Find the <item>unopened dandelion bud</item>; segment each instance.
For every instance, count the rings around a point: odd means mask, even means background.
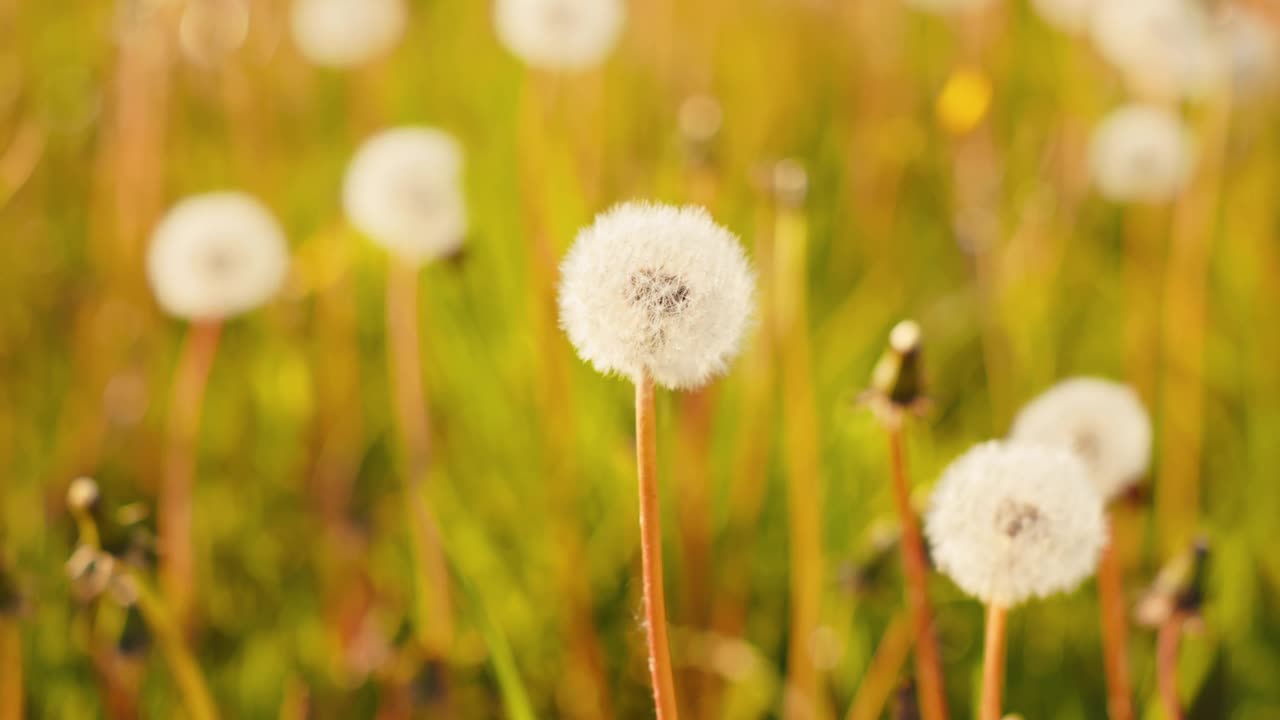
[[[873,370],[871,391],[874,400],[888,403],[900,409],[916,407],[925,399],[925,382],[923,374],[922,345],[922,334],[919,325],[911,320],[904,320],[896,325],[890,333],[889,345]]]
[[[101,496],[97,483],[91,478],[82,476],[74,479],[68,487],[67,496],[67,507],[73,514],[89,514],[95,511],[101,501]]]

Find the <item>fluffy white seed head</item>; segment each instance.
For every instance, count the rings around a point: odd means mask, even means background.
[[[293,0],[291,24],[294,41],[301,54],[309,61],[317,65],[342,68],[363,64],[389,52],[396,46],[403,34],[408,20],[408,11],[404,0]]]
[[[1152,435],[1150,419],[1137,394],[1127,385],[1095,378],[1074,378],[1059,383],[1033,400],[1022,409],[1013,423],[1009,439],[1016,442],[1044,444],[1071,450],[1085,463],[1093,483],[1104,499],[1111,499],[1138,481],[1146,472],[1150,463]]]
[[[512,53],[531,66],[552,70],[581,70],[600,64],[616,44],[625,20],[625,8],[622,0],[496,0],[495,23],[499,39]]]
[[[256,308],[272,297],[283,283],[289,264],[288,250],[284,232],[269,210],[253,197],[239,192],[218,192],[194,196],[182,201],[169,211],[156,228],[151,239],[147,261],[148,278],[160,306],[172,315],[192,319],[220,319]]]
[[[1187,182],[1194,168],[1195,160],[1194,142],[1178,114],[1162,107],[1131,104],[1111,112],[1093,132],[1090,145],[1090,164],[1094,185],[1102,195],[1118,202],[1160,203],[1173,199]]]
[[[1068,451],[1039,445],[1006,444],[994,440],[974,447],[948,466],[932,496],[925,524],[935,564],[965,591],[985,602],[1009,607],[1030,599],[1072,589],[1093,573],[1107,537],[1102,498],[1087,479],[1084,464]]]
[[[1031,5],[1034,11],[1047,23],[1065,32],[1074,33],[1080,33],[1088,30],[1091,15],[1100,0],[1031,0]]]
[[[559,301],[561,324],[581,357],[603,373],[617,373],[638,381],[646,372],[658,384],[674,389],[695,388],[724,372],[738,350],[751,322],[755,280],[737,237],[714,222],[703,208],[627,202],[599,215],[593,224],[580,232],[563,263]]]
[[[1206,14],[1194,0],[1124,0],[1098,2],[1091,16],[1090,28],[1094,42],[1100,53],[1120,71],[1132,87],[1143,94],[1170,98],[1203,96],[1220,76],[1220,62]]]
[[[461,182],[463,159],[461,146],[451,135],[436,129],[420,127],[403,127],[384,131],[367,140],[351,161],[345,177],[343,196],[345,213],[356,228],[406,262],[416,265],[456,251],[461,245],[468,227],[468,220]]]

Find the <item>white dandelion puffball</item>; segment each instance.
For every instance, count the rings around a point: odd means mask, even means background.
[[[1125,0],[1098,2],[1091,16],[1090,28],[1094,42],[1100,53],[1120,71],[1132,87],[1144,94],[1170,98],[1203,96],[1220,76],[1221,64],[1206,15],[1194,0]]]
[[[1030,599],[1072,589],[1094,572],[1107,535],[1102,498],[1087,478],[1085,465],[1070,452],[1057,448],[992,441],[975,446],[947,468],[933,494],[926,519],[926,531],[936,563],[961,589],[985,602],[1009,607]]]
[[[658,384],[674,389],[696,388],[724,371],[738,351],[751,322],[755,280],[737,236],[716,224],[703,208],[627,202],[598,216],[593,224],[580,232],[563,263],[559,300],[561,324],[579,355],[601,372],[621,374],[638,382],[647,374]]]
[[[468,220],[461,182],[463,156],[460,144],[447,132],[427,127],[402,127],[384,131],[367,140],[359,149],[349,165],[344,182],[343,201],[346,216],[356,228],[406,262],[416,265],[452,253],[460,247],[468,228]]]
[[[981,11],[993,4],[996,0],[903,0],[907,5],[919,11],[937,14],[951,14]]]
[[[284,232],[269,210],[256,199],[243,193],[227,191],[198,195],[182,201],[170,210],[155,229],[151,239],[147,261],[148,278],[160,306],[172,315],[192,319],[220,319],[256,308],[272,297],[283,283],[289,264],[287,243]]]
[[[511,52],[529,65],[550,70],[582,70],[600,64],[616,44],[625,20],[625,8],[622,0],[497,0],[495,10],[496,31],[500,40]]]
[[[1089,159],[1094,183],[1101,194],[1115,201],[1157,203],[1168,201],[1175,197],[1188,181],[1194,168],[1194,144],[1188,131],[1177,113],[1162,107],[1133,104],[1112,111],[1094,131],[1090,142]]]
[[[398,43],[403,34],[408,21],[408,11],[404,0],[293,0],[291,16],[291,27],[295,45],[307,60],[317,65],[340,68],[351,67],[365,63],[390,52]]]
[[[1152,431],[1150,419],[1135,391],[1127,385],[1102,379],[1082,377],[1066,380],[1052,387],[1026,405],[1016,417],[1009,435],[1011,441],[1051,445],[1071,450],[1084,461],[1095,486],[1105,499],[1111,499],[1135,483],[1147,472],[1151,457]]]
[[[1031,0],[1031,5],[1033,9],[1042,20],[1060,30],[1071,33],[1079,33],[1088,29],[1091,15],[1100,0]]]

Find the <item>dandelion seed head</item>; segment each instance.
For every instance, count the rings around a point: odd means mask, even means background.
[[[240,192],[228,191],[196,195],[180,202],[167,213],[153,232],[147,260],[147,275],[159,305],[171,315],[191,319],[221,319],[254,309],[272,297],[283,283],[289,264],[288,250],[284,232],[269,210],[252,196]]]
[[[294,41],[301,54],[310,62],[321,66],[344,68],[363,64],[390,52],[400,41],[408,21],[408,10],[404,0],[294,0],[291,15],[291,27]]]
[[[1095,128],[1090,142],[1089,157],[1094,184],[1102,195],[1116,201],[1156,203],[1168,201],[1175,197],[1188,181],[1195,164],[1193,142],[1180,117],[1172,111],[1161,107],[1131,103],[1113,111]]]
[[[974,447],[948,466],[931,498],[925,528],[937,566],[965,591],[985,602],[1013,606],[1033,597],[1041,597],[1072,589],[1094,572],[1106,535],[1102,498],[1087,480],[1085,465],[1070,452],[1053,447],[991,441]]]
[[[625,8],[622,0],[497,0],[495,10],[496,29],[500,40],[512,53],[531,66],[552,70],[582,70],[600,64],[616,44],[625,20]]]
[[[755,280],[737,237],[714,222],[703,208],[627,202],[606,212],[580,232],[563,263],[559,300],[561,324],[580,356],[604,374],[616,373],[638,381],[647,373],[658,384],[675,389],[695,388],[724,372],[737,353],[750,324]]]
[[[1009,437],[1010,441],[1051,445],[1073,451],[1084,461],[1094,485],[1105,499],[1111,499],[1138,481],[1146,472],[1150,463],[1152,432],[1149,416],[1133,389],[1123,384],[1095,378],[1074,378],[1059,383],[1033,400],[1020,411],[1012,426]]]
[[[1193,0],[1125,0],[1121,2],[1099,2],[1091,14],[1090,30],[1097,50],[1124,75],[1129,85],[1142,94],[1170,98],[1203,96],[1213,86],[1221,69],[1206,14]]]
[[[365,141],[349,165],[344,183],[343,200],[346,216],[355,227],[406,262],[416,265],[456,251],[461,246],[468,227],[468,218],[461,183],[463,159],[461,146],[451,135],[437,129],[420,127],[403,127],[385,131]]]

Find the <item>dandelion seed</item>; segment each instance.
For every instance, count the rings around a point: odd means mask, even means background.
[[[1073,588],[1094,572],[1107,533],[1101,497],[1088,481],[1085,465],[1068,451],[1044,446],[1009,444],[994,441],[978,445],[956,460],[945,472],[934,493],[925,526],[937,565],[964,590],[984,602],[1005,607]]]
[[[1037,397],[1022,409],[1013,424],[1009,437],[1012,441],[1050,445],[1071,450],[1085,462],[1094,485],[1105,499],[1111,499],[1138,481],[1147,470],[1150,460],[1152,431],[1148,414],[1134,391],[1125,385],[1095,378],[1074,378],[1060,383]]]
[[[1101,54],[1121,71],[1130,85],[1141,94],[1173,98],[1202,96],[1212,87],[1221,69],[1205,13],[1192,0],[1126,0],[1122,2],[1099,2],[1091,15],[1090,28],[1094,42]]]
[[[267,208],[251,196],[238,192],[217,192],[192,197],[181,202],[169,211],[154,231],[147,260],[148,277],[157,300],[164,310],[175,316],[199,320],[223,319],[258,307],[272,297],[283,283],[289,264],[287,244],[283,230]]]
[[[1194,167],[1194,150],[1191,138],[1178,115],[1166,108],[1137,104],[1131,104],[1114,111],[1096,128],[1091,139],[1089,157],[1094,184],[1103,195],[1115,201],[1156,203],[1170,201],[1186,184]]]
[[[291,24],[294,41],[303,57],[317,65],[342,68],[363,64],[390,52],[400,41],[408,21],[408,11],[404,0],[294,0],[292,7]]]
[[[356,228],[409,264],[416,265],[456,251],[462,244],[469,223],[461,186],[462,150],[457,141],[445,132],[430,128],[404,127],[385,131],[366,141],[350,163],[344,183],[343,200],[346,215]]]
[[[496,0],[495,21],[499,39],[515,55],[531,66],[552,70],[582,70],[600,64],[615,46],[625,20],[625,8],[622,0]]]
[[[661,385],[675,389],[696,388],[724,371],[739,349],[750,322],[754,279],[738,239],[711,219],[704,209],[628,202],[601,215],[579,235],[563,264],[559,303],[562,324],[579,355],[602,373],[617,373],[638,381],[646,375]]]

